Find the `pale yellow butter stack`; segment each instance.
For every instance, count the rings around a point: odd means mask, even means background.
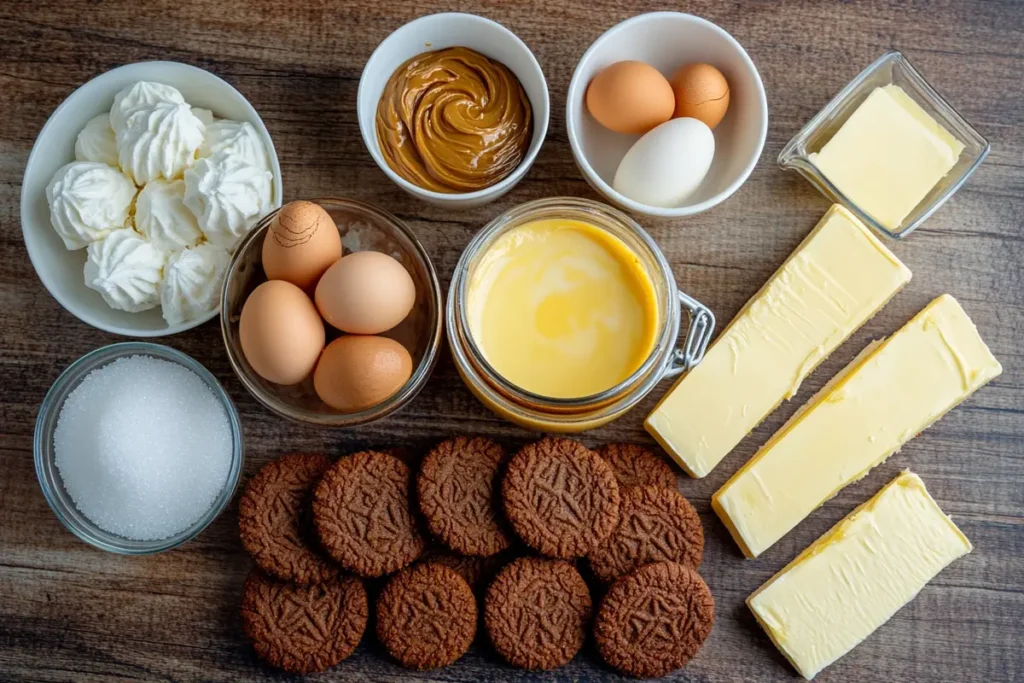
[[[757,454],[713,495],[711,504],[747,557],[756,557],[780,539],[820,505],[896,452],[899,448],[1003,370],[989,350],[970,319],[953,296],[940,295],[890,338],[870,345],[773,435]]]
[[[971,543],[936,504],[917,475],[905,471],[850,514],[749,597],[746,602],[767,634],[803,677],[810,679],[855,647],[916,596],[918,592],[948,564],[972,551]]]
[[[851,201],[889,230],[896,230],[906,217],[956,164],[964,146],[897,85],[891,84],[873,90],[819,153],[810,155],[811,162]]]
[[[707,353],[704,360],[674,386],[645,421],[646,429],[691,477],[704,477],[759,423],[785,399],[793,397],[804,379],[837,347],[872,316],[911,279],[911,273],[851,212],[835,204],[760,291],[745,305]]]

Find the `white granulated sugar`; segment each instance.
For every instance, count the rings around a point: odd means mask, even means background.
[[[226,484],[232,458],[232,434],[226,410],[209,387],[193,371],[172,362],[147,356],[123,357],[88,374],[63,402],[54,437],[55,461],[66,489],[79,511],[103,530],[135,540],[159,540],[187,529],[208,511]]]

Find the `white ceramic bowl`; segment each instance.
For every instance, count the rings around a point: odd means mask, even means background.
[[[767,134],[768,112],[765,91],[757,69],[743,48],[729,33],[707,20],[688,14],[672,12],[656,12],[635,16],[609,29],[590,46],[577,65],[568,90],[566,116],[568,137],[576,164],[590,185],[613,203],[629,211],[656,217],[678,217],[696,214],[711,208],[732,195],[750,175],[761,154]],[[725,118],[714,130],[716,151],[712,166],[699,189],[685,205],[669,208],[651,206],[632,200],[613,189],[612,182],[620,161],[639,136],[615,133],[601,126],[588,112],[584,100],[587,87],[594,76],[605,67],[622,60],[639,60],[652,65],[668,78],[683,64],[700,62],[712,64],[722,72],[730,85],[730,106]]]
[[[21,219],[23,235],[29,256],[40,279],[52,296],[68,311],[87,324],[112,333],[136,337],[158,337],[177,333],[200,325],[218,315],[217,309],[200,318],[169,327],[162,317],[159,307],[140,313],[130,313],[109,308],[98,293],[84,285],[83,270],[86,259],[86,249],[68,251],[51,224],[45,189],[53,175],[60,167],[74,160],[74,148],[77,135],[91,118],[110,109],[116,92],[138,81],[155,81],[176,87],[191,106],[211,109],[216,117],[250,122],[260,134],[269,154],[273,176],[273,204],[276,209],[282,202],[282,179],[277,155],[268,131],[254,108],[242,94],[224,80],[205,70],[181,63],[155,61],[125,65],[102,74],[79,87],[58,106],[41,130],[31,151],[23,179],[21,199]]]
[[[536,158],[547,132],[550,106],[547,83],[538,61],[523,41],[501,24],[479,16],[461,13],[442,13],[421,17],[400,27],[380,43],[365,65],[359,84],[357,100],[357,114],[363,141],[375,162],[388,177],[406,192],[432,204],[453,208],[470,208],[490,202],[505,194],[523,178]],[[485,189],[467,193],[442,193],[423,189],[399,176],[388,165],[381,152],[377,137],[375,121],[376,111],[386,83],[397,68],[417,54],[458,46],[469,48],[505,65],[518,77],[531,103],[533,123],[533,134],[527,154],[516,169],[501,181]]]

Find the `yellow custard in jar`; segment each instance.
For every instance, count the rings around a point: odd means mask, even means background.
[[[473,341],[490,366],[503,378],[520,389],[546,398],[571,399],[600,394],[628,378],[644,363],[654,347],[660,325],[655,286],[640,259],[623,241],[605,230],[581,220],[552,218],[532,221],[516,227],[501,235],[488,247],[468,277],[466,301],[467,318]]]

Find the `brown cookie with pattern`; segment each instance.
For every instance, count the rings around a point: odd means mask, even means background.
[[[305,674],[323,671],[347,658],[360,642],[368,621],[369,609],[366,591],[360,579],[345,577],[308,586],[301,586],[273,579],[254,569],[244,583],[241,613],[245,633],[252,642],[259,657],[272,666],[292,673]]]
[[[610,444],[599,447],[596,451],[612,468],[620,487],[652,485],[677,490],[677,478],[672,466],[663,458],[647,447],[635,444]]]
[[[477,606],[473,591],[465,579],[451,569],[436,563],[426,562],[406,569],[391,578],[376,602],[376,630],[378,638],[393,658],[406,668],[423,670],[439,668],[454,663],[467,651],[476,634]]]
[[[531,670],[547,670],[563,666],[573,659],[584,643],[592,611],[592,603],[589,589],[577,570],[569,562],[525,556],[514,561],[500,571],[487,590],[484,606],[484,623],[490,641],[499,654],[513,666]]]
[[[421,557],[419,562],[440,564],[453,570],[468,582],[471,588],[475,591],[485,586],[486,582],[507,559],[506,554],[484,557],[459,555],[438,547],[434,549],[429,549]]]
[[[588,557],[590,567],[595,577],[604,582],[609,582],[646,564],[665,561],[677,562],[698,569],[703,558],[704,540],[703,530],[698,514],[689,501],[675,490],[654,486],[639,486],[624,489],[621,494],[619,523],[609,539]]]
[[[315,538],[311,533],[308,509],[312,491],[322,475],[332,464],[330,459],[323,455],[311,454],[288,454],[268,463],[249,481],[239,503],[239,525],[241,541],[244,547],[262,571],[278,579],[304,585],[332,580],[338,577],[338,569],[317,552]]]
[[[584,556],[598,548],[613,531],[618,521],[619,488],[610,465],[580,443],[571,439],[550,437],[525,446],[511,459],[502,482],[502,495],[505,515],[517,535],[528,545],[543,555],[563,559],[571,559]]]
[[[594,632],[599,653],[608,664],[624,674],[640,678],[659,677],[684,666],[698,651],[711,631],[714,621],[714,601],[709,588],[694,569],[674,562],[661,562],[648,565],[617,580],[610,588],[602,601],[596,617]]]
[[[492,440],[480,437],[469,438],[460,436],[439,444],[429,452],[423,461],[417,477],[417,496],[419,508],[432,535],[453,551],[465,555],[492,556],[510,547],[510,539],[504,528],[498,501],[501,467],[507,458],[504,449]]]
[[[312,507],[314,524],[322,546],[329,556],[349,571],[364,577],[376,577],[395,572],[413,562],[425,549],[427,543],[419,530],[410,508],[412,491],[412,474],[409,468],[395,457],[378,452],[366,451],[341,458],[335,465],[326,471],[314,491]]]

